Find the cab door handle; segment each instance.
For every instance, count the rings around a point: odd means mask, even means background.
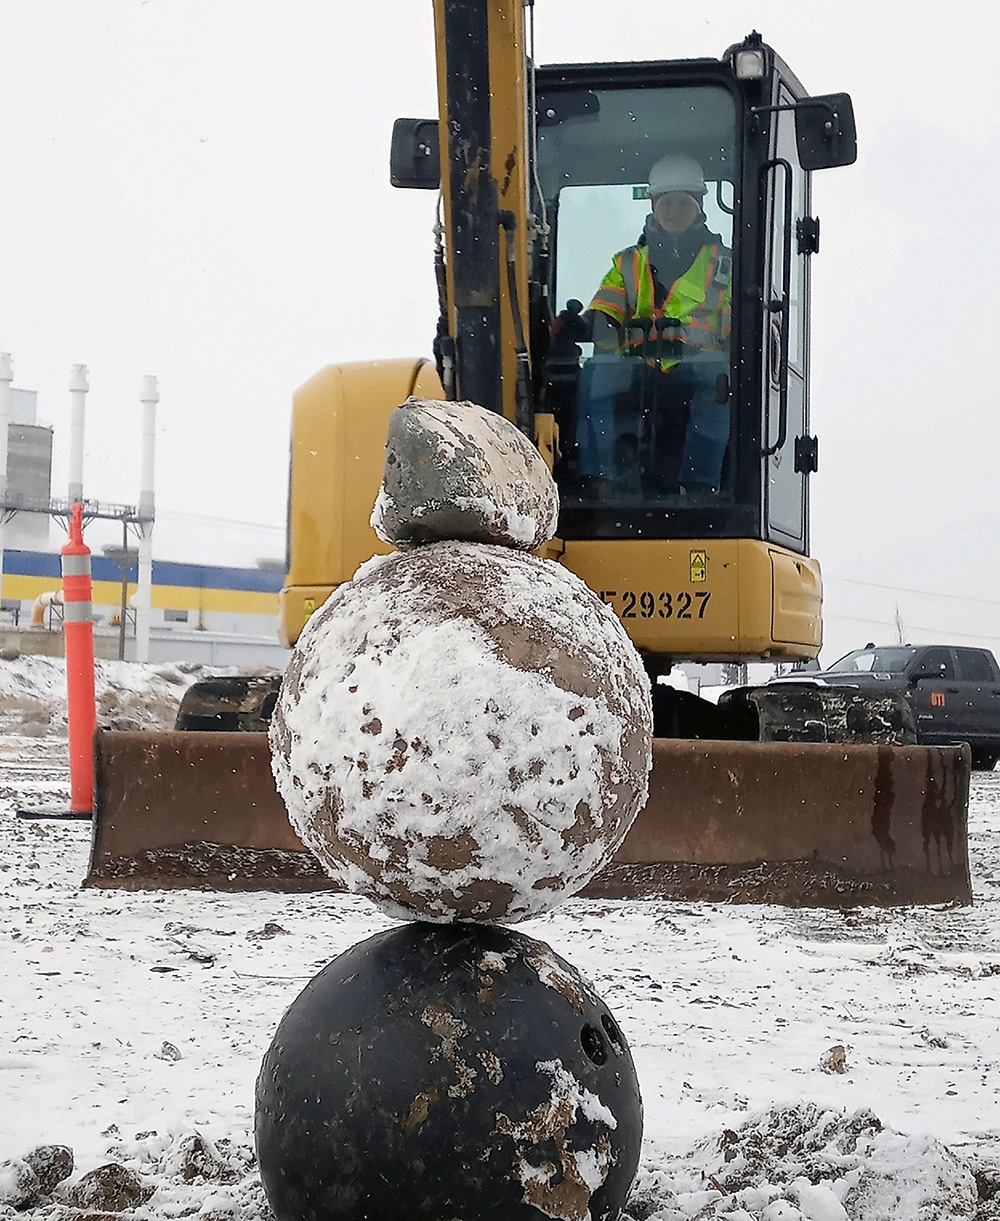
[[[760,452],[763,458],[771,457],[783,448],[787,437],[788,403],[788,351],[790,320],[790,293],[791,281],[793,193],[792,167],[786,159],[777,157],[767,161],[762,168],[762,180],[766,181],[768,175],[774,178],[774,171],[780,166],[783,172],[783,219],[784,233],[782,247],[782,285],[780,303],[772,302],[768,309],[779,314],[779,324],[772,328],[768,354],[769,376],[774,382],[779,395],[778,434],[772,445],[763,445]],[[777,371],[772,367],[776,357]]]

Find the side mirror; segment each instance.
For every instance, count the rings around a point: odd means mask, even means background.
[[[390,157],[390,182],[394,187],[438,190],[440,186],[440,151],[438,127],[438,119],[426,120],[401,118],[394,121]]]
[[[857,157],[856,129],[851,98],[845,93],[808,97],[795,103],[796,140],[799,160],[802,169],[808,171],[853,164]]]

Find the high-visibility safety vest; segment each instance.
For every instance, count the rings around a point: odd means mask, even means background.
[[[642,356],[645,352],[648,363],[667,371],[677,365],[683,357],[656,360],[656,330],[647,339],[638,328],[626,329],[628,323],[637,318],[676,320],[677,324],[661,331],[670,341],[670,354],[682,354],[685,346],[698,351],[713,352],[724,350],[728,342],[731,323],[732,256],[730,251],[719,243],[703,245],[690,267],[673,283],[662,302],[656,303],[655,285],[646,244],[634,246],[617,253],[589,307],[605,314],[620,328],[624,340],[618,354]]]

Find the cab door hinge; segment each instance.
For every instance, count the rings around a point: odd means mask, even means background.
[[[814,254],[819,252],[820,221],[818,217],[803,216],[796,221],[796,230],[799,254]]]
[[[796,436],[794,446],[794,469],[796,473],[807,475],[818,471],[818,438],[814,436]]]

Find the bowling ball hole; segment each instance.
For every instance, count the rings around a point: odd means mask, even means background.
[[[617,1052],[622,1055],[624,1049],[624,1042],[620,1031],[615,1021],[609,1014],[605,1013],[601,1019],[603,1027],[610,1041]]]
[[[604,1040],[600,1031],[593,1025],[587,1024],[581,1030],[581,1044],[585,1053],[591,1061],[597,1065],[602,1065],[607,1061],[608,1055]]]

